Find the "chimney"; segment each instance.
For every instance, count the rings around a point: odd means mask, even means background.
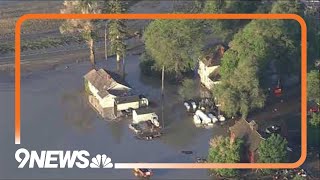
[[[220,52],[219,52],[222,57],[225,51],[225,48],[222,46],[220,46]]]
[[[256,131],[258,131],[258,124],[253,120],[249,123],[251,130]]]
[[[233,144],[235,141],[236,137],[234,133],[232,132],[231,131],[230,138],[230,144]]]

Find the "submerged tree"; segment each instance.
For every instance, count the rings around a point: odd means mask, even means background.
[[[97,27],[96,20],[92,20],[88,19],[89,20],[73,19],[67,19],[60,27],[60,31],[62,34],[67,33],[71,33],[80,34],[81,36],[85,41],[88,45],[90,50],[90,61],[93,67],[95,66],[95,55],[94,44],[96,35],[96,31]],[[66,1],[62,4],[64,5],[62,9],[61,8],[61,13],[66,14],[97,14],[101,13],[101,9],[99,8],[100,4],[100,2],[98,1],[84,0],[78,0],[74,1]]]
[[[210,147],[208,157],[208,162],[213,163],[239,163],[240,161],[241,148],[243,141],[239,139],[232,140],[228,137],[225,138],[221,136],[219,136],[210,140]],[[213,171],[217,173],[217,174],[221,176],[232,177],[237,175],[238,171],[234,169],[215,169],[211,171]]]

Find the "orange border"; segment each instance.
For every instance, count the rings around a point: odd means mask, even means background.
[[[301,54],[302,62],[301,72],[302,82],[301,89],[302,103],[301,110],[302,114],[301,133],[301,157],[297,162],[293,163],[115,163],[115,168],[134,168],[138,167],[143,168],[164,168],[179,169],[192,168],[196,169],[203,168],[233,168],[237,169],[250,168],[258,168],[256,169],[265,168],[296,168],[303,164],[306,158],[307,150],[307,97],[307,84],[306,80],[307,70],[306,66],[307,60],[307,29],[306,24],[302,17],[294,14],[27,14],[20,17],[16,23],[15,36],[15,144],[20,144],[20,132],[21,128],[20,123],[21,114],[20,103],[20,82],[21,78],[20,67],[20,56],[21,52],[20,47],[20,40],[21,26],[24,21],[32,19],[282,19],[295,20],[300,23],[301,29]]]

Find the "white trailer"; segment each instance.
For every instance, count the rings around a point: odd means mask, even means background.
[[[203,124],[207,124],[213,122],[210,120],[212,119],[208,117],[203,111],[199,110],[198,109],[195,113],[195,115],[196,115],[201,119],[202,123]]]
[[[133,120],[133,123],[136,124],[143,121],[147,121],[150,120],[155,126],[159,127],[158,116],[155,112],[149,109],[145,108],[146,109],[137,109],[133,110],[132,116]]]
[[[117,112],[118,111],[130,109],[137,109],[141,107],[144,107],[149,105],[148,99],[144,97],[134,96],[125,96],[121,97],[116,97],[115,100],[115,104],[114,106]]]
[[[193,121],[196,126],[202,125],[201,124],[202,122],[200,118],[196,115],[193,116]]]

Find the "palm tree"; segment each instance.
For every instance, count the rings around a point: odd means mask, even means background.
[[[80,34],[83,39],[84,39],[88,46],[90,51],[90,61],[94,69],[95,65],[95,57],[94,42],[96,34],[96,29],[97,23],[96,25],[96,20],[92,20],[88,19],[89,20],[71,19],[67,19],[60,27],[60,31],[62,34],[71,33],[76,34]],[[100,4],[101,2],[97,1],[87,0],[82,0],[70,1],[66,0],[63,4],[65,6],[59,11],[63,14],[97,14],[101,13]]]

